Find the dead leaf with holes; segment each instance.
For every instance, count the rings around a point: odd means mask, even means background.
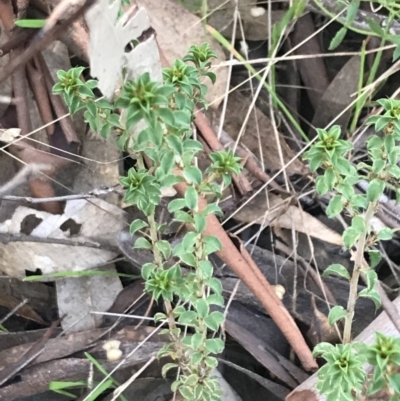
[[[114,237],[126,224],[126,215],[122,210],[99,199],[94,199],[89,201],[83,200],[68,201],[63,215],[55,215],[39,211],[22,206],[18,207],[11,219],[6,221],[0,225],[0,255],[0,270],[9,276],[23,278],[26,270],[35,271],[39,269],[45,274],[64,271],[72,271],[85,270],[102,263],[106,263],[118,254],[111,249],[115,242]]]
[[[26,271],[40,271],[45,274],[68,271],[79,271],[95,268],[107,274],[99,276],[70,278],[64,278],[56,281],[59,315],[66,315],[62,322],[63,328],[71,332],[93,329],[101,324],[101,315],[93,315],[90,311],[105,311],[110,308],[118,294],[122,289],[122,285],[116,273],[115,266],[109,262],[119,254],[116,248],[116,234],[126,226],[126,212],[100,199],[82,200],[67,201],[63,215],[55,215],[21,206],[15,212],[11,219],[0,225],[0,270],[13,277],[23,278]]]
[[[282,228],[289,229],[293,228],[297,231],[336,245],[342,246],[343,242],[340,234],[329,228],[313,216],[294,205],[290,205],[290,198],[284,199],[277,195],[270,193],[266,194],[262,192],[235,213],[233,217],[237,220],[244,223],[261,224],[265,226],[271,226],[278,230]]]
[[[162,74],[160,60],[158,54],[157,43],[153,34],[142,40],[151,29],[149,18],[144,8],[132,8],[130,12],[125,13],[122,17],[118,18],[119,11],[121,6],[121,1],[117,0],[111,3],[107,0],[99,0],[86,12],[86,19],[90,32],[90,52],[91,75],[98,78],[100,91],[109,99],[113,97],[115,91],[122,80],[122,74],[125,69],[128,78],[136,78],[145,72],[149,72],[151,77],[157,81],[162,81]],[[140,42],[131,49],[131,44],[134,40]]]

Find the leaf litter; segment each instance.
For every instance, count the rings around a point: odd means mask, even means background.
[[[13,277],[24,278],[27,270],[47,272],[86,269],[113,261],[119,252],[115,239],[117,233],[126,228],[127,218],[120,208],[120,198],[114,193],[107,201],[93,200],[81,202],[93,206],[80,206],[71,213],[71,201],[56,219],[50,214],[21,206],[4,214],[1,225],[1,270]],[[340,233],[328,227],[320,217],[321,211],[309,210],[309,203],[290,203],[287,196],[272,192],[261,197],[259,201],[251,202],[233,217],[240,223],[256,223],[256,228],[264,231],[257,234],[267,247],[271,237],[287,242],[293,251],[287,260],[274,253],[250,244],[249,251],[258,256],[257,263],[272,284],[280,281],[286,290],[283,300],[290,312],[310,328],[311,337],[316,330],[316,316],[323,320],[328,307],[320,288],[308,281],[307,269],[294,278],[297,265],[289,262],[290,257],[296,262],[297,247],[301,246],[294,239],[300,233],[322,240],[313,245],[328,250],[326,243],[341,245]],[[250,119],[240,143],[284,187],[277,171],[285,169],[292,184],[291,190],[300,194],[303,189],[297,176],[308,177],[309,171],[287,139],[291,135],[285,120],[279,113],[272,118],[262,106],[254,108],[254,118]],[[200,14],[190,14],[174,1],[161,5],[150,1],[142,3],[148,10],[149,20],[143,19],[148,27],[152,26],[158,34],[157,40],[169,61],[183,54],[191,44],[210,40],[204,33]],[[311,88],[301,88],[301,103],[291,112],[307,124],[318,127],[329,123],[347,106],[357,87],[359,68],[359,56],[354,56],[342,70],[335,65],[333,77],[317,108],[310,107],[307,97]],[[121,154],[107,142],[95,139],[93,135],[85,135],[83,130],[84,166],[78,174],[79,179],[67,184],[76,193],[83,193],[101,185],[116,185],[121,167]],[[249,103],[247,93],[237,90],[228,95],[227,112],[224,121],[224,128],[234,139],[240,131]],[[31,379],[31,395],[35,390],[33,384],[36,379],[42,392],[46,390],[45,382],[61,376],[62,367],[67,372],[85,372],[88,368],[86,361],[71,359],[52,361],[42,369],[54,369],[54,375],[46,376],[45,381],[37,379],[46,370],[28,370],[22,375],[23,381]],[[270,35],[272,27],[265,25],[261,27],[256,24],[256,16],[247,17],[248,5],[243,1],[242,21],[246,40],[266,40]],[[124,53],[125,45],[119,46],[108,48],[109,53],[122,55],[106,61],[118,62],[108,72],[103,93],[109,93],[116,88],[121,62],[130,63]],[[225,59],[223,51],[212,42],[217,48],[220,58],[216,63],[219,67],[217,85],[208,99],[217,107],[225,94],[228,77],[228,67],[221,65]],[[85,295],[73,308],[87,303],[87,312],[97,310],[97,301],[91,296],[107,282],[100,279],[99,287],[88,286],[81,292]],[[250,292],[241,285],[234,298],[260,314],[264,311]],[[326,281],[339,305],[345,301],[346,287],[343,281],[328,279]],[[230,272],[223,280],[226,295],[233,293],[239,282]],[[371,318],[367,303],[361,305],[358,318],[359,330],[367,324],[364,318]],[[239,340],[245,349],[253,349],[261,339],[246,335]],[[118,284],[112,295],[103,296],[109,303],[101,309],[108,310],[122,288],[121,281],[117,279]],[[141,57],[141,68],[154,67],[157,74],[159,60]],[[100,324],[100,320],[92,323],[87,335],[81,332],[85,327],[78,328],[76,335],[90,338]],[[106,226],[96,227],[95,223],[85,225],[86,216],[93,220],[101,214]],[[228,33],[231,27],[214,24],[229,37],[242,37],[237,31]],[[310,249],[309,253],[304,255],[310,263],[309,268],[318,268],[314,263],[316,249]],[[235,20],[230,4],[220,9],[225,11],[230,24]],[[12,195],[31,196],[25,180],[24,192],[15,192],[19,187],[12,190]],[[277,76],[285,73],[285,59],[277,67]],[[312,199],[313,207],[324,207],[324,201]],[[340,122],[346,126],[351,115],[348,111]],[[395,224],[390,216],[396,211],[388,210],[387,225]],[[21,300],[16,296],[8,305],[8,310]],[[71,286],[66,292],[76,294],[81,290]],[[96,76],[95,67],[103,64],[91,62],[92,74]],[[10,158],[2,155],[5,167],[11,164]],[[282,9],[272,9],[272,15],[282,15]],[[257,322],[257,317],[247,311],[250,321]],[[250,43],[250,47],[262,48],[263,43]],[[275,141],[274,130],[279,130],[279,144]],[[266,339],[274,331],[266,326]],[[146,41],[140,45],[151,45],[155,49],[155,42]],[[20,385],[18,395],[28,395]],[[12,178],[16,169],[9,169],[8,178]],[[261,183],[253,178],[253,185],[256,189]],[[251,380],[242,373],[240,381]],[[220,4],[212,4],[208,11],[212,11]],[[102,25],[104,35],[110,37],[109,32]],[[111,40],[103,40],[102,46],[106,47]],[[283,155],[284,167],[278,155],[280,151]],[[64,170],[67,174],[72,170],[69,164]],[[283,100],[287,94],[285,90],[280,92]],[[3,96],[11,96],[7,87]],[[213,24],[213,13],[207,21]],[[316,293],[316,306],[311,307]],[[174,47],[178,44],[182,44],[182,50]],[[77,279],[62,279],[66,283]],[[245,333],[246,326],[237,329]],[[254,228],[243,232],[244,237]],[[280,342],[286,341],[276,333]],[[91,30],[97,26],[89,22]],[[33,308],[25,317],[32,316]],[[72,337],[67,337],[67,343],[72,341]],[[144,47],[138,54],[145,54]],[[16,125],[4,129],[15,129]],[[274,229],[268,231],[267,224]],[[256,347],[253,355],[258,356]],[[97,44],[94,49],[102,49]],[[323,270],[327,266],[317,266]],[[39,141],[46,142],[43,136]],[[6,207],[4,200],[1,209]],[[66,296],[62,304],[68,301]],[[297,280],[295,287],[292,280]]]

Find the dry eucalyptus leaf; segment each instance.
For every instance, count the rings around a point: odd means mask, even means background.
[[[124,14],[118,19],[118,15],[121,5],[121,1],[117,0],[111,3],[107,0],[99,0],[89,10],[86,14],[86,19],[90,32],[90,55],[91,75],[99,79],[99,87],[105,97],[111,99],[122,77],[122,72],[125,67],[128,78],[135,78],[147,71],[155,81],[161,81],[162,75],[156,40],[154,35],[139,43],[130,51],[126,50],[133,40],[137,40],[147,31],[151,28],[147,12],[143,7]]]
[[[142,0],[137,1],[148,10],[150,17],[152,27],[157,31],[157,41],[170,65],[178,58],[184,57],[187,53],[191,45],[200,45],[206,42],[210,44],[211,49],[217,53],[218,58],[213,60],[213,64],[217,65],[225,61],[225,56],[218,42],[209,34],[205,31],[200,19],[191,13],[175,0]],[[228,77],[228,71],[227,67],[214,67],[210,70],[217,75],[217,81],[213,86],[208,78],[204,82],[209,90],[206,96],[207,101],[217,107],[222,101],[226,88]]]
[[[356,99],[353,95],[357,90],[359,78],[360,66],[360,56],[353,56],[344,66],[335,77],[326,90],[317,109],[316,109],[312,123],[312,127],[325,128],[329,123],[352,103]],[[347,127],[351,116],[352,110],[350,107],[345,113],[334,122],[343,127]]]
[[[238,12],[242,23],[244,38],[238,23],[234,39],[241,40],[245,40],[256,41],[267,40],[271,31],[272,27],[270,27],[268,11],[261,7],[257,7],[255,0],[238,0]],[[208,0],[208,8],[210,15],[206,21],[224,36],[231,40],[233,33],[235,6],[235,2],[223,0]],[[285,10],[271,10],[271,21],[273,25],[281,20],[285,14]]]
[[[289,204],[289,199],[284,200],[279,196],[268,192],[268,198],[263,191],[248,203],[234,215],[235,220],[245,223],[251,223],[269,225],[275,228],[285,228],[290,230],[292,227],[297,231],[339,246],[343,245],[342,238],[340,234],[324,225],[322,222],[296,206]]]
[[[15,212],[11,219],[0,225],[0,232],[4,233],[4,238],[7,238],[7,234],[16,235],[28,235],[27,240],[16,242],[12,241],[0,243],[0,270],[13,277],[25,278],[25,270],[33,270],[40,269],[44,274],[53,272],[86,270],[97,265],[103,264],[114,258],[117,254],[109,248],[112,246],[116,246],[116,233],[126,226],[126,213],[120,209],[100,199],[91,199],[90,201],[78,200],[68,201],[63,215],[55,215],[20,206]],[[73,245],[56,243],[52,243],[51,239],[69,240]],[[98,247],[84,246],[91,243],[95,246],[99,244],[108,245],[109,249],[102,249]],[[46,242],[39,242],[41,237]]]
[[[91,311],[103,312],[107,311],[113,304],[118,295],[123,289],[122,284],[116,273],[116,269],[114,264],[109,264],[96,270],[107,272],[114,275],[106,276],[94,276],[74,278],[67,278],[56,281],[57,297],[58,308],[60,316],[65,316],[61,324],[64,330],[70,333],[93,329],[101,325],[103,316],[100,314],[92,314]]]
[[[262,148],[262,156],[264,163],[266,169],[275,170],[280,170],[282,166],[279,156],[278,148],[272,124],[269,118],[256,107],[255,107],[250,116],[240,143],[245,145],[254,155],[261,160],[260,149],[260,145]],[[237,138],[247,114],[251,101],[235,90],[234,92],[229,94],[227,109],[224,124],[224,129],[233,139]],[[296,159],[285,168],[288,173],[306,174],[308,170],[300,160]],[[294,158],[295,154],[282,137],[279,145],[282,151],[283,159],[285,164]],[[258,139],[258,131],[260,137]]]

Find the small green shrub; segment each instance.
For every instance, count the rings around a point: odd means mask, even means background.
[[[160,350],[159,356],[169,356],[174,362],[166,364],[163,369],[164,376],[171,368],[179,368],[180,375],[171,387],[175,391],[179,391],[186,400],[220,400],[221,392],[218,381],[211,373],[218,365],[214,355],[223,351],[224,343],[218,334],[224,315],[218,311],[211,311],[212,305],[223,306],[222,286],[219,280],[213,277],[213,267],[209,259],[210,254],[221,249],[221,242],[214,236],[204,235],[207,214],[222,214],[217,204],[210,204],[203,210],[199,209],[198,197],[211,193],[220,198],[223,188],[231,184],[231,174],[238,174],[242,166],[230,150],[210,154],[212,164],[204,174],[193,162],[202,145],[199,141],[192,139],[192,126],[195,104],[206,105],[204,96],[207,89],[200,79],[207,77],[214,83],[215,75],[209,71],[210,60],[217,55],[205,44],[201,46],[192,46],[187,56],[182,60],[176,60],[172,67],[163,70],[164,83],[154,82],[148,73],[124,83],[118,96],[111,101],[96,98],[93,91],[97,86],[97,81],[91,79],[85,83],[80,78],[84,68],[78,68],[58,72],[59,81],[54,87],[54,92],[63,96],[72,114],[84,108],[84,115],[92,130],[107,138],[114,132],[120,149],[127,151],[136,159],[136,165],[119,181],[126,188],[125,202],[135,206],[145,214],[146,220],[137,219],[131,223],[129,231],[133,234],[140,231],[142,235],[135,243],[135,249],[151,249],[155,260],[142,266],[142,275],[145,280],[145,289],[156,301],[162,300],[166,311],[155,316],[155,321],[166,321],[169,327],[163,331],[169,334],[171,342]],[[174,214],[174,220],[191,226],[193,231],[187,232],[180,244],[172,248],[169,242],[161,238],[164,227],[155,221],[155,208],[160,203],[163,188],[172,186],[183,181],[188,185],[184,198],[172,200],[167,208]],[[192,267],[190,274],[183,274],[181,264]],[[140,132],[136,132],[137,123],[146,124]],[[167,267],[172,258],[178,261],[171,267]]]
[[[362,400],[366,395],[371,396],[385,390],[392,400],[400,400],[400,376],[396,369],[400,364],[400,340],[377,333],[375,344],[368,346],[358,343],[351,343],[351,330],[357,297],[367,297],[374,301],[376,307],[380,307],[380,297],[375,285],[378,279],[374,268],[379,262],[382,254],[374,247],[380,240],[391,240],[394,230],[386,227],[374,233],[371,226],[371,220],[377,211],[380,197],[386,190],[392,190],[396,195],[397,202],[400,202],[400,191],[398,184],[400,169],[397,164],[400,153],[400,100],[384,99],[377,102],[384,108],[384,115],[370,117],[366,124],[374,125],[376,132],[382,132],[382,135],[372,135],[367,141],[368,160],[354,167],[345,156],[352,148],[352,144],[348,141],[340,139],[341,131],[339,126],[334,126],[327,130],[318,129],[318,139],[305,154],[305,159],[309,160],[311,170],[315,172],[321,167],[324,171],[316,180],[316,190],[321,195],[331,192],[332,196],[326,211],[328,216],[333,217],[344,211],[351,217],[351,225],[343,232],[343,243],[349,249],[355,248],[354,268],[351,275],[345,267],[339,264],[330,265],[323,275],[334,274],[349,280],[350,286],[347,308],[340,306],[333,307],[329,314],[329,322],[333,325],[344,318],[343,345],[319,344],[314,351],[314,355],[319,355],[328,362],[320,369],[317,389],[327,396],[327,400]],[[365,194],[356,192],[355,185],[362,180],[368,181],[368,188]],[[367,288],[357,292],[360,274],[365,274]],[[367,374],[364,369],[367,362],[373,366],[372,373]],[[369,256],[369,265],[363,260],[366,252]]]

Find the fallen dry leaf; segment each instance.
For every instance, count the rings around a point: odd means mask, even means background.
[[[161,67],[158,54],[157,45],[154,35],[138,44],[130,51],[124,51],[132,40],[137,40],[151,27],[147,13],[144,8],[140,8],[133,14],[129,12],[117,19],[122,1],[118,0],[110,4],[108,0],[99,0],[86,14],[86,18],[90,31],[90,55],[91,75],[98,78],[100,91],[108,98],[112,98],[115,90],[122,77],[122,72],[125,67],[129,78],[135,78],[148,71],[151,77],[160,82],[162,78]]]
[[[318,107],[315,111],[313,120],[311,126],[321,128],[323,128],[329,124],[337,116],[344,110],[346,109],[349,104],[356,99],[352,96],[357,90],[359,80],[360,66],[361,61],[359,56],[353,56],[343,67],[338,73],[332,81],[322,97]],[[346,128],[347,126],[353,111],[349,109],[339,117],[334,123]]]
[[[200,45],[205,42],[209,43],[210,47],[217,53],[218,58],[213,60],[213,64],[217,65],[225,61],[225,56],[218,42],[204,30],[201,20],[183,7],[179,2],[171,0],[141,0],[137,2],[145,7],[149,13],[152,27],[157,31],[157,41],[170,65],[172,65],[175,59],[184,57],[187,53],[191,45]],[[225,92],[228,78],[228,71],[227,67],[221,67],[210,68],[217,76],[216,82],[213,86],[208,78],[204,82],[209,90],[206,96],[207,101],[215,107],[218,107],[222,100]]]
[[[117,254],[111,247],[116,246],[115,238],[118,231],[126,226],[126,213],[120,209],[100,199],[93,199],[89,201],[83,200],[67,201],[64,215],[54,215],[25,207],[18,207],[11,219],[0,225],[0,230],[3,234],[0,238],[0,252],[2,256],[0,263],[0,270],[13,277],[25,278],[25,270],[34,270],[39,269],[44,273],[85,270],[107,262],[114,258]]]
[[[340,234],[324,225],[321,221],[298,207],[290,204],[290,198],[284,199],[277,195],[269,193],[267,197],[264,191],[249,202],[233,216],[237,220],[244,223],[262,224],[265,226],[269,225],[277,229],[281,228],[290,229],[294,228],[297,231],[339,246],[343,245],[342,238]]]

